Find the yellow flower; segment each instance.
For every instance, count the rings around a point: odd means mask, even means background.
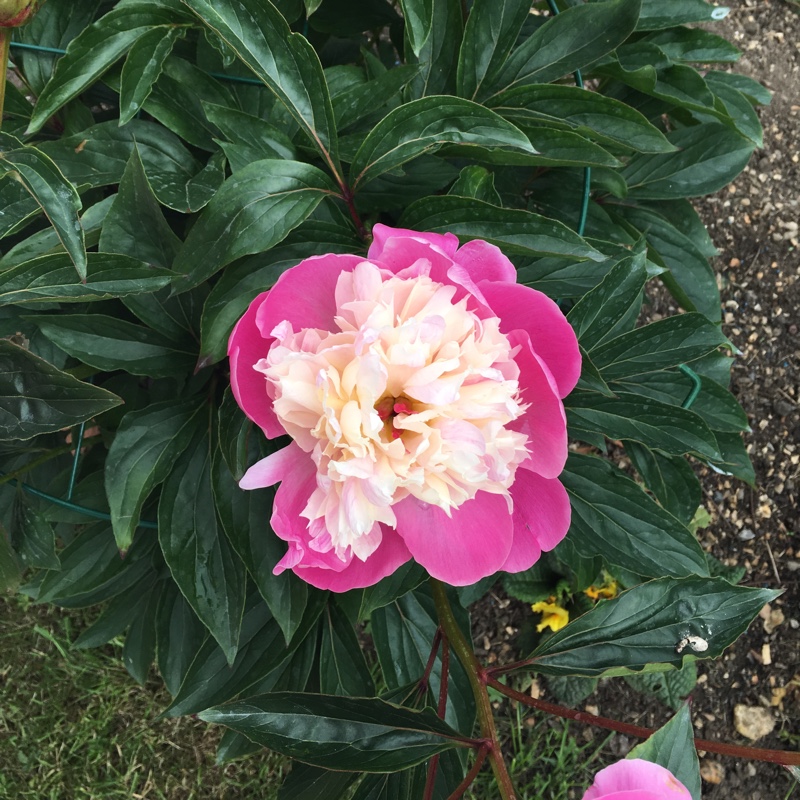
[[[566,626],[569,621],[569,614],[567,610],[552,602],[541,601],[532,605],[532,610],[536,613],[541,613],[543,616],[541,623],[537,625],[537,631],[542,632],[547,626],[554,632],[555,632]]]
[[[608,577],[605,582],[598,586],[593,585],[587,588],[584,592],[589,598],[596,601],[600,599],[610,599],[615,597],[618,592],[618,586],[616,581]]]

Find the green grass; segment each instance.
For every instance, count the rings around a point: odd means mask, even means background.
[[[604,732],[594,733],[589,741],[579,739],[587,729],[583,726],[570,726],[569,722],[535,712],[528,712],[518,706],[508,709],[505,717],[497,715],[498,734],[508,742],[504,749],[506,760],[519,800],[576,800],[582,796],[597,771],[617,759],[603,752],[605,745],[614,734]],[[472,800],[495,800],[497,795],[491,772],[484,768],[467,796]]]
[[[114,645],[98,650],[70,650],[70,645],[83,625],[78,612],[64,613],[53,607],[30,606],[19,598],[0,598],[0,796],[21,800],[139,800],[214,800],[223,798],[275,800],[286,761],[268,753],[217,768],[214,757],[221,730],[189,717],[162,721],[157,718],[170,699],[156,678],[143,688],[134,682],[122,665],[119,646]]]

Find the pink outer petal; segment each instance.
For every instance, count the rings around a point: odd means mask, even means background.
[[[247,490],[269,487],[281,481],[293,470],[298,468],[300,460],[310,460],[310,456],[301,449],[295,442],[291,442],[289,445],[273,453],[257,462],[248,469],[239,483],[240,488]]]
[[[624,759],[613,764],[597,773],[592,785],[584,795],[583,800],[612,800],[616,798],[623,800],[691,800],[691,795],[687,788],[665,768],[657,764],[640,759]]]
[[[228,351],[230,359],[231,377],[231,386],[235,399],[246,415],[262,429],[268,438],[274,438],[285,433],[272,408],[272,402],[267,393],[267,384],[264,375],[254,370],[253,365],[266,355],[269,345],[262,337],[256,324],[256,318],[260,307],[270,293],[264,292],[254,299],[245,313],[237,323],[230,337]]]
[[[372,228],[373,241],[368,251],[368,259],[386,261],[384,254],[387,244],[392,238],[420,241],[428,243],[450,258],[454,256],[458,247],[458,239],[454,234],[448,233],[443,234],[419,232],[407,229],[394,228],[377,222]],[[409,262],[399,267],[409,266]]]
[[[271,338],[271,332],[282,320],[288,320],[296,331],[303,328],[317,328],[325,330],[335,330],[333,318],[336,314],[335,289],[340,273],[352,271],[356,265],[364,261],[363,257],[351,254],[327,254],[308,258],[283,273],[257,309],[256,325],[265,339]],[[266,355],[267,344],[261,357]]]
[[[501,331],[507,334],[516,329],[525,330],[529,335],[534,351],[543,359],[556,381],[560,397],[566,397],[575,386],[579,378],[581,369],[581,358],[575,333],[556,303],[542,293],[531,288],[517,284],[483,281],[478,285],[493,312],[501,321]]]
[[[520,369],[519,383],[522,400],[529,406],[523,415],[508,426],[512,429],[525,433],[528,437],[529,458],[522,465],[547,478],[556,478],[563,470],[567,456],[567,440],[566,417],[553,377],[540,358],[532,350],[528,337],[524,332],[517,330],[510,333],[508,338],[512,346],[521,348],[513,358]]]
[[[354,557],[348,566],[340,572],[316,567],[305,567],[300,563],[292,569],[298,577],[317,588],[340,592],[371,586],[392,573],[411,558],[411,554],[400,536],[393,529],[381,525],[383,538],[378,548],[363,562]]]
[[[413,556],[433,577],[455,586],[469,585],[499,570],[510,552],[513,535],[513,527],[505,497],[481,491],[471,500],[465,502],[448,517],[439,507],[408,497],[393,506],[397,522],[397,530]]]
[[[516,283],[517,273],[513,264],[496,246],[481,240],[473,240],[463,245],[455,254],[454,261],[468,271],[474,281],[484,280],[501,282]]]
[[[569,528],[571,516],[569,497],[563,485],[556,479],[548,479],[520,467],[516,473],[510,492],[514,505],[513,517],[514,535],[511,551],[501,569],[508,572],[518,572],[528,569],[538,561],[542,551],[552,550],[565,536]]]

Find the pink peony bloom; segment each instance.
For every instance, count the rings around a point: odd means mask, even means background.
[[[669,770],[657,764],[639,759],[624,759],[613,764],[597,773],[592,785],[583,796],[583,800],[692,800],[691,794],[682,783],[675,778]]]
[[[255,299],[232,333],[229,346],[233,392],[244,412],[271,438],[288,433],[295,441],[251,467],[239,484],[248,490],[278,483],[271,527],[290,547],[274,572],[290,569],[316,587],[340,591],[372,585],[413,557],[433,576],[452,585],[468,585],[499,570],[514,572],[527,569],[564,537],[571,521],[568,497],[558,478],[567,457],[566,423],[561,399],[574,388],[582,367],[575,334],[555,303],[541,293],[517,284],[514,266],[496,247],[480,240],[459,246],[457,237],[395,229],[378,224],[367,257],[332,254],[308,258],[282,275],[273,288]]]

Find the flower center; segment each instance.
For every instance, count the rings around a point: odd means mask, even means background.
[[[276,341],[255,368],[265,375],[274,410],[286,430],[317,464],[317,487],[303,512],[312,533],[312,547],[346,560],[351,553],[364,560],[380,544],[380,524],[396,525],[392,505],[410,496],[450,512],[482,490],[508,496],[517,466],[528,457],[527,436],[508,427],[526,410],[519,396],[519,370],[513,359],[514,351],[495,317],[481,318],[467,308],[467,299],[453,302],[455,288],[432,281],[426,273],[427,262],[418,263],[416,276],[399,278],[368,262],[361,262],[352,273],[342,273],[336,286],[336,330],[303,329],[296,332],[284,321],[272,333]]]

